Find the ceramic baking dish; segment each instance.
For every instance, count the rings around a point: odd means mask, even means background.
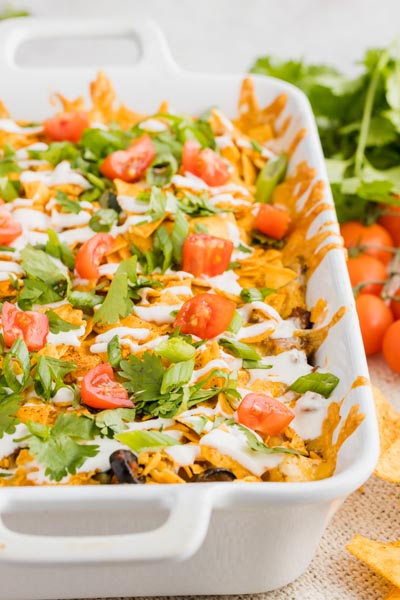
[[[344,416],[352,404],[359,403],[366,419],[341,449],[335,475],[323,481],[303,483],[223,483],[147,486],[1,488],[0,497],[0,598],[4,600],[202,594],[238,594],[262,592],[283,586],[300,575],[311,561],[324,530],[334,512],[345,498],[370,476],[378,456],[378,436],[370,387],[363,385],[350,390],[343,406]],[[48,97],[51,92],[60,91],[68,97],[81,95],[95,75],[98,67],[19,67],[15,60],[21,46],[28,40],[60,36],[98,38],[116,37],[133,42],[139,49],[137,63],[132,66],[113,66],[105,68],[122,100],[129,106],[144,112],[155,111],[161,99],[168,99],[175,110],[195,114],[215,104],[232,117],[235,113],[242,76],[192,74],[181,71],[172,60],[162,34],[154,24],[145,22],[22,19],[0,25],[0,97],[11,110],[14,118],[39,119],[48,114]],[[311,307],[321,295],[328,301],[331,313],[344,305],[348,307],[347,313],[330,331],[316,358],[317,362],[341,377],[334,399],[341,399],[358,376],[368,376],[366,363],[343,253],[340,249],[327,254],[310,280],[306,297]],[[291,159],[290,170],[306,159],[317,171],[319,180],[327,181],[323,157],[309,103],[300,91],[280,81],[263,77],[254,77],[259,102],[264,106],[284,91],[289,99],[284,115],[293,115],[291,133],[305,126],[307,134]],[[310,231],[323,222],[337,232],[328,184],[325,199],[332,207],[319,215],[319,223],[313,222]]]

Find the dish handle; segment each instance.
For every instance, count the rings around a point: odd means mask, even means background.
[[[155,69],[163,73],[170,71],[175,72],[180,70],[172,56],[162,29],[154,22],[148,19],[129,20],[96,18],[84,19],[74,17],[59,19],[43,17],[28,17],[12,19],[0,23],[0,70],[19,70],[32,68],[19,66],[16,59],[18,50],[23,43],[33,40],[46,40],[67,38],[96,39],[124,38],[131,39],[137,45],[139,52],[139,58],[132,68]],[[84,57],[81,64],[73,69],[85,68]]]
[[[171,509],[167,520],[157,529],[138,533],[92,536],[64,536],[34,535],[16,532],[8,528],[4,522],[4,514],[0,516],[0,562],[34,564],[84,564],[183,560],[189,558],[199,549],[207,534],[212,508],[211,495],[204,490],[200,492],[196,485],[196,490],[178,490],[170,496]],[[85,509],[84,502],[80,508]],[[16,512],[20,508],[15,506]]]

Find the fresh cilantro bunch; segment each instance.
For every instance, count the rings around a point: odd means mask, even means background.
[[[132,355],[126,360],[122,360],[120,364],[121,368],[119,375],[126,380],[123,385],[133,396],[137,415],[147,415],[170,418],[182,411],[192,407],[197,404],[212,398],[222,391],[236,397],[237,393],[233,386],[234,385],[225,372],[216,369],[211,371],[206,379],[194,384],[189,385],[194,369],[194,359],[177,362],[165,368],[161,358],[155,354],[145,352],[142,358]],[[222,378],[224,385],[204,388],[207,382],[214,377]]]
[[[349,78],[333,67],[322,65],[307,65],[300,61],[283,61],[269,56],[257,59],[250,72],[281,78],[301,88],[310,100],[317,122],[339,221],[343,222],[354,219],[361,219],[367,223],[376,220],[381,210],[377,204],[400,204],[397,197],[400,193],[400,59],[398,45],[396,43],[387,49],[369,49],[361,63],[361,72],[357,77]]]

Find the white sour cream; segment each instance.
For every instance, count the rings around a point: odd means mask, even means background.
[[[314,392],[308,391],[296,402],[294,409],[295,417],[290,425],[302,439],[306,440],[310,439],[314,439],[320,436],[322,431],[322,425],[326,417],[329,404],[329,400],[325,399],[322,395]]]
[[[93,186],[80,174],[72,169],[68,161],[63,161],[57,165],[53,171],[26,171],[21,174],[20,178],[21,182],[26,183],[40,181],[48,187],[54,187],[54,186],[70,184],[77,185],[84,189],[88,189]]]
[[[69,345],[77,347],[81,346],[79,338],[84,334],[86,330],[85,326],[81,326],[79,329],[62,332],[56,334],[50,333],[47,336],[47,343],[52,344],[56,346],[63,345]]]
[[[255,475],[260,476],[268,469],[276,467],[284,458],[284,454],[268,454],[256,453],[248,448],[247,441],[245,434],[236,427],[230,427],[228,431],[218,428],[214,429],[201,438],[200,443],[202,445],[214,448],[220,452],[229,456]],[[261,441],[261,439],[256,433],[254,435]]]

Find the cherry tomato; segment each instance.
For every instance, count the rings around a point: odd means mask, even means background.
[[[141,178],[154,159],[155,155],[155,149],[149,134],[145,134],[134,141],[132,145],[125,150],[122,150],[111,153],[100,165],[100,172],[111,180],[117,178],[127,182],[135,182]]]
[[[176,317],[174,323],[174,327],[180,327],[180,331],[184,334],[190,334],[195,335],[203,339],[213,338],[226,330],[233,317],[236,306],[234,302],[221,296],[207,293],[197,295],[184,303]]]
[[[114,378],[113,370],[110,364],[106,363],[92,368],[84,377],[82,381],[81,392],[82,402],[91,407],[101,409],[109,409],[125,407],[126,408],[131,408],[134,406],[133,402],[129,399],[127,390],[118,382]]]
[[[269,395],[262,393],[250,393],[243,398],[237,410],[238,418],[238,422],[249,428],[264,434],[273,436],[281,433],[290,423],[294,417],[293,411],[283,403]]]
[[[393,297],[395,297],[391,300],[390,307],[394,316],[394,320],[400,319],[400,288],[399,288],[394,292]],[[399,300],[394,299],[399,297]]]
[[[286,209],[277,207],[269,204],[262,204],[259,208],[257,215],[254,222],[254,228],[257,229],[267,236],[275,239],[280,240],[287,234],[291,221],[290,213]]]
[[[386,280],[387,276],[386,267],[377,258],[363,254],[356,257],[348,259],[347,264],[350,280],[353,287],[357,286],[362,283],[370,281],[373,282],[377,281],[377,282]],[[371,283],[362,287],[359,292],[361,294],[371,294],[380,295],[383,287],[383,283]]]
[[[360,326],[365,352],[367,357],[380,351],[382,347],[383,338],[386,331],[393,321],[393,315],[390,309],[381,298],[372,294],[360,294],[356,300],[356,308],[359,320]]]
[[[233,249],[233,243],[228,240],[200,233],[189,235],[186,239],[183,246],[183,257],[182,270],[193,274],[196,278],[201,275],[215,276],[224,273],[228,267],[230,262]]]
[[[400,206],[394,206],[384,205],[384,210],[394,214],[383,215],[379,219],[379,224],[383,226],[389,233],[392,239],[395,246],[398,247],[400,246]]]
[[[196,142],[191,140],[187,140],[184,145],[182,159],[183,169],[192,173],[201,179],[210,186],[217,186],[224,185],[230,178],[229,170],[223,159],[215,152],[209,148],[201,150],[201,146]]]
[[[341,233],[343,237],[345,246],[347,248],[361,247],[362,252],[376,258],[385,264],[389,263],[393,257],[393,253],[382,248],[385,247],[393,247],[393,242],[392,238],[386,229],[380,225],[376,223],[369,226],[365,226],[361,223],[357,221],[351,221],[341,225]],[[372,246],[364,248],[364,246]]]
[[[22,234],[23,229],[21,224],[13,218],[7,210],[3,209],[4,210],[0,210],[0,244],[5,245],[9,245],[18,237]]]
[[[100,274],[98,267],[101,263],[105,255],[111,251],[114,245],[114,239],[109,233],[98,233],[82,244],[77,254],[75,264],[75,269],[80,277],[91,280],[99,278]]]
[[[400,320],[397,320],[390,325],[385,334],[383,339],[382,350],[383,355],[387,363],[395,372],[400,373],[400,354],[399,350],[400,332]]]
[[[3,306],[1,317],[1,321],[3,330],[4,340],[7,346],[11,347],[15,340],[19,338],[24,340],[29,351],[37,351],[44,347],[49,330],[49,326],[48,317],[44,314],[33,311],[23,311],[19,309],[13,304],[6,301]]]
[[[68,141],[74,143],[79,142],[85,129],[89,128],[90,126],[88,115],[85,111],[72,111],[58,114],[44,121],[43,125],[45,133],[52,141]]]

